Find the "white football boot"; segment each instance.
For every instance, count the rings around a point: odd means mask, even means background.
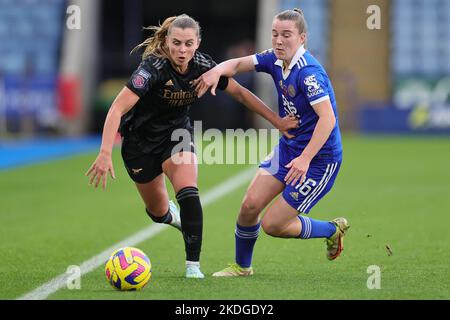
[[[186,278],[193,278],[202,279],[205,277],[203,273],[201,272],[199,264],[193,264],[187,263],[186,266]]]

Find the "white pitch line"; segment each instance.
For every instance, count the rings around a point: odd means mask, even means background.
[[[128,246],[134,246],[148,239],[153,237],[170,226],[162,224],[153,224],[148,227],[115,244],[88,260],[84,261],[80,266],[81,276],[87,274],[103,264],[109,257],[111,253],[118,248]],[[205,207],[241,186],[251,179],[256,172],[255,167],[241,171],[241,172],[220,184],[214,187],[202,196],[201,197],[202,206]],[[71,274],[63,273],[35,289],[24,295],[16,299],[19,300],[41,300],[45,299],[49,296],[65,286],[70,275]]]

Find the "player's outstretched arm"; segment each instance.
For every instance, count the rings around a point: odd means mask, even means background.
[[[114,180],[115,179],[115,175],[111,156],[114,142],[120,123],[121,117],[133,107],[140,98],[128,88],[124,87],[113,102],[108,112],[103,129],[102,142],[98,156],[91,166],[85,174],[90,179],[89,184],[95,183],[95,187],[96,189],[101,181],[103,189],[106,188],[108,172]]]
[[[271,124],[282,132],[282,134],[289,138],[293,138],[293,135],[289,134],[288,130],[296,128],[299,126],[297,118],[293,115],[289,115],[283,118],[281,118],[274,112],[262,101],[255,95],[247,89],[242,86],[236,81],[230,77],[227,88],[224,90],[239,102],[245,105],[246,107],[262,116],[271,123]]]
[[[227,60],[221,63],[205,73],[193,82],[196,87],[197,94],[199,98],[204,95],[209,88],[211,88],[211,94],[215,96],[215,91],[221,76],[231,77],[238,73],[251,71],[255,69],[253,61],[252,56],[243,57],[234,59]]]
[[[290,169],[285,178],[286,184],[296,185],[299,180],[300,184],[304,182],[311,160],[313,159],[327,141],[336,124],[336,120],[330,100],[326,100],[312,106],[319,118],[312,135],[311,139],[299,157],[293,159],[290,163],[285,166]]]

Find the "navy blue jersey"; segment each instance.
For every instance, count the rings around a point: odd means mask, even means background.
[[[333,88],[326,72],[319,62],[302,46],[296,53],[287,69],[283,71],[283,61],[278,59],[275,55],[272,49],[267,50],[253,56],[256,71],[270,74],[274,80],[278,96],[279,112],[279,116],[283,117],[289,114],[293,114],[299,119],[299,127],[288,132],[296,137],[289,139],[282,135],[281,142],[298,151],[303,151],[311,139],[316,125],[319,118],[311,106],[326,100],[330,100],[336,119],[336,124],[328,139],[316,156],[316,159],[326,158],[326,161],[335,162],[342,159],[342,146],[338,120],[337,107]]]
[[[173,131],[177,129],[184,128],[191,130],[190,120],[188,115],[190,107],[199,99],[191,82],[216,65],[209,55],[196,51],[192,59],[189,63],[187,74],[181,74],[175,69],[167,58],[161,58],[151,55],[143,60],[125,85],[140,98],[134,107],[126,114],[122,118],[120,130],[122,136],[133,136],[141,142],[143,150],[147,153],[153,153],[170,138]],[[228,85],[228,78],[221,77],[218,85],[218,89],[225,90]]]

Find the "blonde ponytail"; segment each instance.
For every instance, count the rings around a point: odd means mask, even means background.
[[[144,47],[145,49],[142,55],[142,59],[146,59],[148,56],[153,55],[159,58],[169,58],[169,54],[168,49],[166,43],[166,36],[169,35],[171,28],[177,27],[182,29],[191,28],[195,30],[198,37],[200,40],[200,32],[201,34],[199,23],[189,16],[185,14],[177,16],[173,16],[165,19],[161,26],[152,26],[144,28],[144,30],[149,30],[153,32],[153,35],[137,46],[132,50],[130,54]]]
[[[172,23],[176,18],[176,16],[173,16],[166,19],[161,26],[151,26],[142,29],[152,31],[153,35],[138,45],[132,50],[130,54],[142,48],[146,48],[145,49],[142,55],[142,59],[146,58],[150,55],[154,55],[160,58],[168,57],[168,54],[165,41],[170,27]]]

